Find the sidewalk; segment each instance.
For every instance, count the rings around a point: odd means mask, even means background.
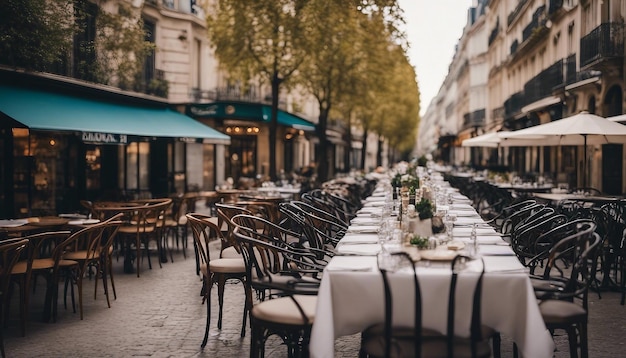
[[[209,342],[203,351],[200,347],[205,327],[206,306],[202,304],[200,294],[201,282],[200,277],[195,275],[195,261],[191,245],[185,260],[181,252],[174,252],[174,262],[164,263],[161,269],[153,259],[153,269],[149,270],[146,261],[139,279],[135,274],[123,274],[123,258],[114,263],[117,300],[113,300],[109,310],[100,282],[97,300],[93,299],[94,280],[85,280],[84,294],[84,321],[69,308],[65,310],[60,296],[58,323],[41,323],[43,287],[40,279],[32,297],[26,338],[19,336],[19,315],[16,309],[18,296],[14,293],[8,325],[4,330],[6,357],[249,357],[249,326],[245,338],[240,337],[244,293],[242,283],[227,284],[225,295],[223,330],[217,330],[217,289],[213,290],[211,300],[212,312]],[[617,357],[626,355],[626,307],[619,304],[620,294],[616,292],[603,292],[601,301],[596,293],[590,293],[590,311],[589,334],[590,357]],[[336,357],[358,357],[359,334],[336,340]],[[266,346],[266,357],[286,357],[286,350],[275,337]],[[557,337],[557,350],[555,357],[569,357],[565,337]],[[511,342],[504,337],[502,347],[502,357],[512,357]],[[215,242],[211,251],[217,252],[219,243]]]

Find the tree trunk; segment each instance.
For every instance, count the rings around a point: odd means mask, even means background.
[[[328,117],[329,110],[326,108],[320,108],[320,113],[318,127],[318,135],[319,141],[318,150],[316,154],[317,158],[317,178],[319,183],[322,183],[328,180],[329,167],[328,152],[328,142],[326,133]]]
[[[271,84],[272,99],[271,108],[271,117],[269,131],[270,129],[269,138],[269,176],[271,181],[276,181],[277,177],[276,160],[277,125],[278,108],[279,98],[279,92],[280,80],[277,73],[274,73]]]
[[[352,141],[351,115],[351,111],[348,111],[347,116],[348,122],[347,120],[347,125],[346,144],[344,152],[344,172],[348,173],[352,167],[351,159]],[[356,163],[355,164],[356,167]]]
[[[366,163],[367,147],[368,129],[364,128],[362,141],[361,156],[361,164],[360,162],[361,169],[366,169],[365,167]]]
[[[378,166],[382,166],[383,165],[382,156],[384,140],[383,142],[382,137],[379,133],[378,140],[378,144],[376,161],[376,165]]]

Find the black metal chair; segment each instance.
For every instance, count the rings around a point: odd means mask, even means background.
[[[232,219],[237,225],[234,234],[241,248],[246,264],[247,277],[246,281],[250,288],[255,290],[260,301],[254,304],[251,299],[247,303],[250,309],[251,335],[250,357],[265,357],[265,341],[272,335],[279,336],[287,347],[289,357],[308,356],[308,348],[312,325],[314,319],[321,273],[324,267],[313,254],[304,250],[292,247],[284,237],[285,233],[281,227],[257,217],[248,215],[238,215]],[[258,220],[269,226],[258,229]]]
[[[205,347],[207,343],[210,324],[211,310],[210,298],[213,285],[217,283],[218,291],[219,310],[218,317],[218,329],[222,329],[222,324],[225,284],[230,280],[235,280],[243,283],[246,296],[250,295],[246,279],[246,270],[243,258],[221,258],[211,259],[210,255],[209,246],[212,241],[220,240],[222,235],[217,225],[210,220],[213,217],[198,213],[188,213],[186,216],[193,235],[194,245],[194,249],[198,254],[197,266],[199,267],[202,274],[202,287],[201,291],[203,299],[203,303],[207,305],[207,312],[205,332],[201,347]],[[241,334],[242,338],[245,334],[245,329],[248,312],[247,311],[248,307],[244,304]]]
[[[414,264],[408,254],[401,252],[392,255],[398,257],[407,266],[412,268],[412,272],[391,270],[382,265],[379,258],[379,269],[382,275],[385,298],[385,319],[383,323],[374,325],[366,329],[362,334],[360,357],[382,357],[386,358],[415,357],[491,357],[490,339],[499,337],[494,330],[481,324],[481,309],[482,283],[484,272],[484,264],[480,258],[482,271],[475,273],[464,272],[459,267],[470,257],[458,256],[451,263],[451,277],[446,322],[446,333],[441,333],[431,329],[427,329],[422,326],[422,312],[421,295],[418,277]],[[414,315],[411,326],[404,326],[396,324],[393,319],[399,316],[394,314],[394,305],[397,301],[398,292],[393,291],[398,288],[398,283],[392,284],[404,276],[402,301],[406,302],[406,285],[409,281],[407,274],[412,275],[411,280]],[[471,310],[470,333],[468,338],[455,332],[455,312],[457,308],[457,297],[460,295],[470,296]],[[471,280],[471,275],[476,276],[474,285],[473,292],[457,292],[457,284],[460,276],[469,276],[465,279]],[[495,356],[499,355],[496,350]]]

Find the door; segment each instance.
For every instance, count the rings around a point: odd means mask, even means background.
[[[622,179],[623,157],[623,144],[606,144],[602,146],[602,191],[607,194],[614,195],[622,195]]]

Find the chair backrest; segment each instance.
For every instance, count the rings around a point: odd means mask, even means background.
[[[459,255],[452,261],[451,268],[452,274],[448,304],[447,331],[447,354],[448,358],[454,358],[454,341],[456,336],[454,328],[455,324],[456,297],[462,295],[467,295],[469,292],[457,292],[457,286],[459,275],[465,275],[463,269],[457,269],[457,264],[465,265],[465,262],[471,258]],[[481,264],[481,270],[475,283],[472,295],[471,306],[470,336],[471,356],[476,358],[477,354],[477,343],[487,338],[482,336],[481,308],[482,298],[482,288],[483,278],[485,271],[485,265],[481,256],[478,260]]]
[[[112,244],[118,229],[123,222],[119,220],[123,215],[119,213],[102,222],[87,226],[71,234],[54,248],[53,257],[55,260],[55,267],[64,254],[70,251],[86,251],[84,265],[87,265],[89,261],[99,259],[103,253],[103,248],[108,248]]]
[[[205,264],[208,265],[210,261],[210,254],[209,245],[212,241],[219,240],[223,240],[221,232],[216,224],[210,220],[213,217],[199,213],[188,213],[186,216],[191,229],[195,247],[198,253],[197,258],[199,265]]]
[[[407,266],[412,269],[412,285],[414,301],[413,306],[414,312],[413,325],[416,329],[413,330],[413,337],[412,341],[414,345],[413,352],[416,352],[416,357],[421,356],[422,336],[422,307],[421,292],[418,278],[415,266],[410,256],[405,252],[397,252],[389,254],[395,258],[395,267],[390,270],[383,262],[385,256],[379,256],[377,261],[379,270],[383,281],[385,309],[384,334],[384,357],[392,357],[391,351],[393,343],[392,339],[394,310],[391,277],[396,274],[395,270],[399,267]]]
[[[575,220],[571,220],[561,225],[555,227],[539,236],[535,241],[532,250],[536,253],[536,257],[531,260],[534,261],[541,260],[542,261],[548,258],[552,249],[556,246],[557,243],[565,239],[571,240],[578,237],[590,237],[595,231],[597,225],[592,219],[577,219]],[[537,262],[531,264],[537,265]]]
[[[4,294],[7,292],[10,279],[11,272],[23,253],[27,248],[29,244],[28,239],[22,238],[18,238],[16,239],[6,239],[0,242],[0,294]]]
[[[534,242],[545,233],[558,226],[562,225],[567,222],[567,218],[565,215],[556,213],[553,211],[548,211],[541,215],[536,216],[519,226],[515,231],[511,233],[511,247],[522,264],[526,265],[528,260],[531,260],[539,253],[535,250],[538,248]]]
[[[422,299],[417,271],[410,255],[404,252],[397,252],[389,255],[396,258],[393,268],[388,268],[384,262],[384,255],[378,255],[378,266],[383,280],[385,303],[385,319],[384,324],[385,352],[384,357],[407,356],[411,353],[416,357],[420,357],[422,353]],[[480,272],[465,272],[461,267],[471,258],[459,255],[451,263],[451,275],[447,305],[446,330],[445,334],[447,357],[453,357],[455,353],[455,339],[459,334],[455,332],[456,312],[462,303],[458,303],[457,297],[467,296],[472,297],[469,301],[471,313],[469,332],[470,336],[472,357],[477,356],[477,343],[487,338],[482,336],[481,310],[482,286],[484,271],[484,263],[481,258],[477,260],[481,263]],[[393,319],[403,315],[394,313],[394,305],[401,301],[405,302],[409,280],[411,286],[413,302],[412,333],[413,351],[400,354],[392,354],[393,343],[392,334],[395,324]],[[464,291],[456,290],[461,276],[466,280],[473,280],[473,292],[464,290],[472,285],[463,285]],[[407,280],[407,269],[398,270],[399,267],[410,267],[411,279]],[[399,298],[394,299],[394,289],[399,289],[395,293],[403,293]]]
[[[281,204],[280,209],[283,214],[299,225],[299,229],[305,236],[310,246],[320,249],[328,249],[333,248],[346,233],[348,226],[337,218],[327,214],[304,202],[294,201],[293,202]]]
[[[321,263],[308,249],[290,246],[281,236],[274,236],[281,228],[276,225],[271,229],[261,232],[254,229],[258,220],[264,221],[270,225],[275,225],[257,217],[246,215],[238,215],[232,219],[237,225],[234,234],[239,245],[246,265],[247,283],[263,296],[267,289],[278,289],[283,292],[292,293],[303,293],[316,294],[325,264]],[[302,280],[306,275],[310,280]]]
[[[563,284],[561,288],[556,290],[537,291],[538,297],[542,299],[550,298],[555,299],[563,299],[572,301],[578,299],[586,311],[587,305],[588,288],[595,276],[598,255],[600,246],[602,241],[599,235],[593,231],[583,230],[565,237],[559,241],[551,248],[543,275],[543,280],[555,280]]]
[[[225,240],[223,248],[233,246],[239,251],[238,246],[234,237],[233,231],[234,231],[236,225],[232,222],[232,218],[237,215],[242,214],[248,215],[252,215],[252,212],[244,207],[230,204],[216,203],[215,202],[215,206],[218,219],[218,227],[221,231],[225,223],[227,227],[227,232],[223,236]]]
[[[29,244],[27,257],[21,260],[27,260],[27,265],[26,274],[29,275],[32,270],[32,265],[34,260],[52,258],[54,249],[58,244],[63,242],[71,235],[71,231],[51,231],[47,232],[41,232],[22,237],[28,240]]]

